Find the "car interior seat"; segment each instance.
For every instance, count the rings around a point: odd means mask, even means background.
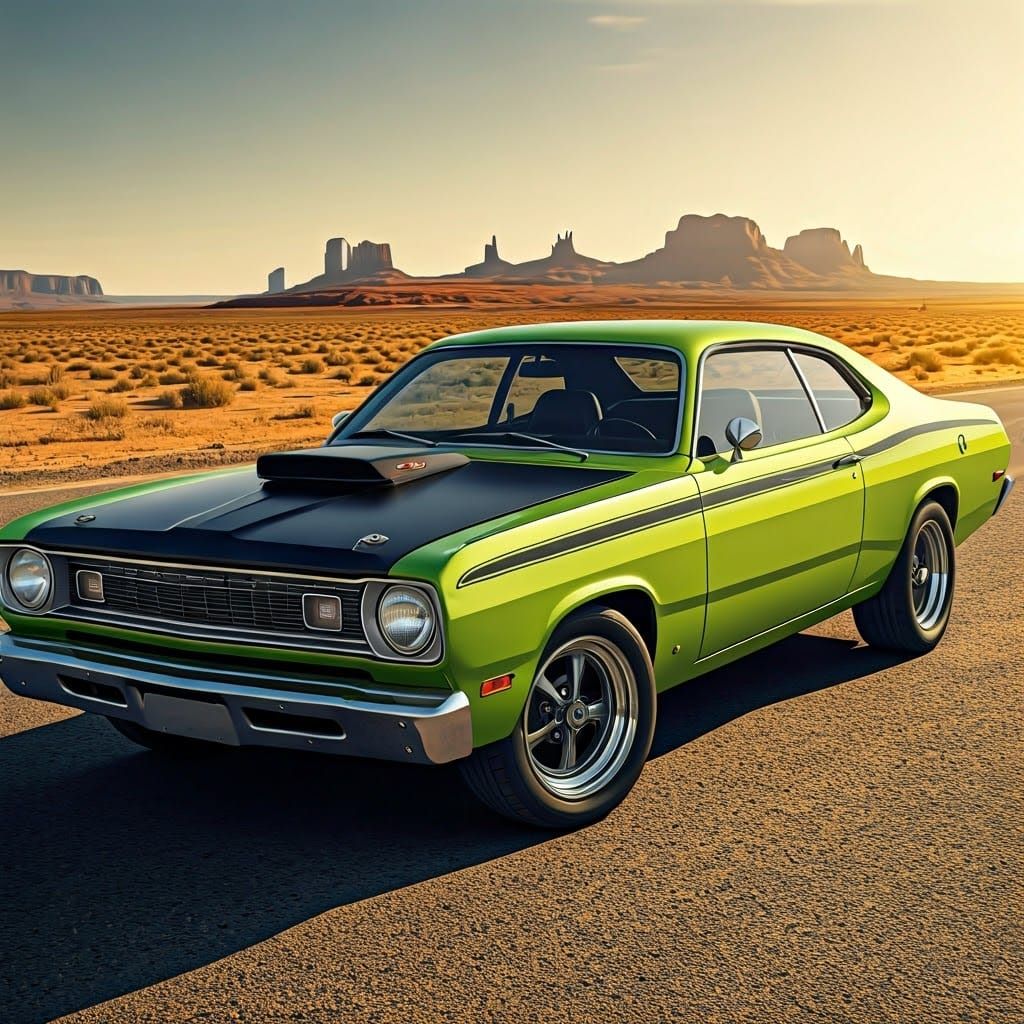
[[[582,390],[558,390],[546,391],[539,397],[530,417],[529,428],[532,433],[575,436],[584,435],[602,419],[602,412],[599,400],[593,392]]]

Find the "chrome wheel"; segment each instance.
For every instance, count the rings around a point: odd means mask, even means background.
[[[581,636],[566,643],[550,656],[534,678],[522,723],[529,764],[543,788],[563,799],[582,799],[598,791],[615,777],[628,757],[636,734],[639,701],[637,682],[629,662],[616,645],[599,636]]]
[[[946,539],[941,527],[934,519],[928,519],[922,524],[915,541],[911,569],[912,598],[915,617],[921,628],[926,630],[934,628],[945,612],[949,593],[950,555]]]

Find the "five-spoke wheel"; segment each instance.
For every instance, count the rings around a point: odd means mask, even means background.
[[[592,607],[567,618],[554,632],[527,691],[519,725],[509,737],[480,748],[459,765],[473,792],[499,813],[518,820],[554,828],[576,827],[602,817],[625,797],[642,771],[653,735],[656,707],[655,685],[649,652],[634,626],[616,610]]]
[[[597,791],[616,775],[631,746],[635,732],[638,701],[636,679],[623,653],[612,643],[598,636],[582,636],[567,642],[546,660],[533,682],[521,724],[531,765],[541,784],[559,796],[576,799]]]

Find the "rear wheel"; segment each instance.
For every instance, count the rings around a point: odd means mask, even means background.
[[[952,528],[945,510],[935,501],[926,501],[916,511],[901,550],[885,584],[878,594],[853,608],[854,619],[861,636],[872,646],[917,654],[929,652],[938,644],[948,624],[955,584],[955,548]]]
[[[151,730],[132,721],[108,716],[107,720],[115,730],[127,739],[138,745],[155,752],[169,756],[207,756],[222,752],[228,748],[221,744]]]
[[[520,721],[510,737],[476,750],[460,767],[470,788],[483,802],[506,817],[550,828],[572,828],[602,818],[628,794],[643,768],[653,735],[657,701],[652,666],[642,639],[626,618],[611,609],[592,609],[572,617],[555,630],[529,691]]]

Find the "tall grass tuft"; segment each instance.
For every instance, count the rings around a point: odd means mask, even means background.
[[[196,374],[190,376],[187,387],[183,391],[182,396],[185,404],[195,408],[215,408],[229,406],[234,400],[237,391],[230,383],[216,377]]]

